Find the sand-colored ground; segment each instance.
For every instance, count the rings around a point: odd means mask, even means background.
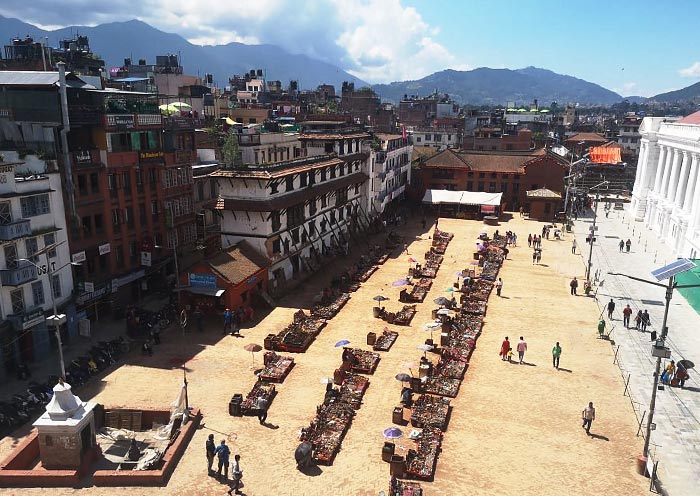
[[[572,255],[569,241],[543,241],[542,264],[533,266],[526,240],[528,231],[539,232],[542,224],[517,218],[497,227],[519,233],[519,247],[513,249],[500,274],[504,281],[503,298],[492,295],[484,329],[452,411],[434,481],[422,483],[426,495],[633,495],[646,493],[648,481],[635,474],[635,458],[642,450],[641,438],[635,438],[637,427],[607,341],[596,340],[597,307],[591,298],[569,296],[568,280],[575,274],[581,276],[581,257]],[[203,409],[205,426],[195,436],[166,488],[89,488],[89,495],[224,494],[229,487],[205,475],[204,443],[209,432],[228,439],[234,453],[241,453],[246,495],[375,495],[388,489],[389,465],[381,461],[382,430],[391,425],[392,408],[398,404],[400,385],[394,378],[405,362],[419,359],[418,345],[430,334],[421,327],[429,321],[434,299],[456,280],[455,272],[467,266],[482,223],[441,218],[440,228],[455,233],[433,287],[410,327],[394,327],[401,335],[391,350],[384,354],[333,466],[322,466],[311,476],[296,471],[293,455],[300,427],[307,426],[325,392],[319,378],[329,376],[340,363],[340,351],[333,344],[343,338],[364,349],[367,331],[381,331],[385,324],[371,317],[372,297],[380,293],[392,298],[386,304],[388,311],[399,307],[398,290],[390,284],[407,273],[407,255],[396,254],[357,291],[343,310],[327,326],[305,354],[294,355],[298,364],[278,390],[267,417],[273,428],[260,426],[255,417],[235,418],[228,415],[227,406],[232,393],[247,393],[254,382],[250,356],[242,347],[251,342],[262,344],[263,337],[287,324],[298,307],[307,306],[330,272],[323,274],[286,299],[255,328],[242,331],[246,338],[222,337],[218,328],[181,339],[168,335],[153,358],[136,357],[81,393],[84,400],[90,397],[109,406],[161,406],[173,401],[181,381],[181,372],[172,367],[188,355],[189,402]],[[525,359],[532,366],[503,363],[496,353],[505,334],[514,341],[522,334],[530,347]],[[595,403],[598,417],[591,428],[596,437],[587,437],[580,425],[580,412],[589,400]],[[409,253],[421,261],[430,244],[427,234],[409,245]],[[560,371],[551,366],[551,348],[556,340],[564,347]],[[40,489],[0,490],[2,494],[39,495]],[[8,454],[14,440],[0,441],[0,458]],[[52,494],[72,494],[86,490],[61,489]],[[421,234],[415,224],[407,226],[411,234]]]

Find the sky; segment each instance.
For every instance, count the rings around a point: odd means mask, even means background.
[[[280,46],[293,53],[302,53],[331,63],[372,84],[420,78],[444,69],[467,70],[482,67],[517,69],[531,65],[594,82],[625,96],[637,95],[648,96],[688,86],[700,81],[700,51],[696,33],[700,11],[700,0],[295,0],[254,0],[246,3],[229,0],[111,0],[104,2],[91,0],[2,0],[0,14],[49,29],[75,25],[93,25],[136,18],[164,31],[176,33],[196,44],[224,44],[234,41],[252,44],[266,43]]]

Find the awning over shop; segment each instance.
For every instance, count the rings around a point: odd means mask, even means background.
[[[192,294],[202,295],[206,296],[219,297],[225,293],[226,289],[215,288],[207,287],[195,287],[190,286],[186,287],[178,288],[177,291],[183,291],[188,292]]]
[[[473,192],[469,191],[458,191],[440,190],[428,189],[423,198],[423,203],[436,204],[484,205],[501,206],[502,193]]]

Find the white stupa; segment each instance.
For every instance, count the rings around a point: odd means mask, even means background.
[[[40,458],[43,466],[47,468],[75,468],[79,467],[85,454],[95,446],[95,436],[94,409],[97,404],[89,402],[85,403],[71,392],[71,385],[60,380],[53,390],[53,397],[46,407],[46,411],[33,425],[37,428],[40,446]]]

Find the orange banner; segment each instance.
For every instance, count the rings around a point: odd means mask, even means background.
[[[617,164],[621,162],[621,149],[618,147],[593,147],[589,149],[590,159],[591,163],[610,164]]]

